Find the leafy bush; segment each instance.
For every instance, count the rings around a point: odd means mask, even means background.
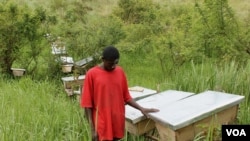
[[[38,8],[34,11],[26,7],[22,7],[12,3],[6,3],[1,5],[0,4],[1,13],[0,19],[1,23],[0,30],[0,47],[1,45],[0,54],[0,59],[2,60],[0,63],[1,72],[4,73],[11,74],[11,69],[12,65],[16,62],[19,67],[30,67],[31,63],[34,62],[32,69],[36,68],[37,59],[42,50],[42,46],[41,41],[42,43],[44,31],[42,30],[41,25],[45,22],[46,18],[45,11],[42,9]]]

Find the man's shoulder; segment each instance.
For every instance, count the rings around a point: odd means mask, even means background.
[[[125,74],[125,72],[121,66],[116,66],[116,71],[121,73]]]
[[[117,65],[116,68],[117,69],[122,70],[123,72],[123,68],[122,67]]]

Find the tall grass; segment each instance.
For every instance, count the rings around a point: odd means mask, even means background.
[[[8,141],[9,140],[13,141],[18,140],[32,141],[37,140],[60,141],[64,140],[77,141],[89,141],[90,137],[89,128],[79,104],[78,100],[67,97],[64,91],[62,82],[60,80],[50,81],[34,81],[28,77],[22,77],[17,79],[13,79],[0,77],[0,101],[1,105],[0,116],[0,140]],[[211,63],[204,63],[200,65],[196,65],[191,62],[188,66],[182,67],[168,78],[163,78],[158,65],[157,62],[147,62],[135,61],[129,57],[125,57],[123,54],[121,61],[121,65],[125,70],[127,74],[130,86],[138,85],[154,89],[156,88],[156,84],[160,85],[162,91],[170,89],[176,89],[198,93],[208,89],[241,95],[245,95],[245,99],[240,105],[237,120],[237,124],[246,124],[250,123],[249,108],[249,96],[250,90],[249,86],[250,80],[247,76],[250,76],[250,63],[243,67],[240,67],[233,62],[229,64],[219,67]],[[145,139],[141,136],[134,136],[127,133],[123,140],[124,141],[142,141]],[[212,137],[207,137],[197,136],[196,140],[208,139]],[[215,127],[210,130],[216,129]]]
[[[79,107],[78,101],[73,101],[65,97],[66,95],[57,83],[47,81],[39,82],[35,82],[28,78],[22,78],[18,80],[13,81],[3,80],[0,81],[5,83],[0,86],[1,90],[0,95],[1,110],[0,111],[0,140],[5,141],[20,141],[49,140],[53,141],[72,140],[87,140],[88,136],[87,123],[86,125],[83,116],[82,111]]]

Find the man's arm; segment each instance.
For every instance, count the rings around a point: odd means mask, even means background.
[[[84,108],[85,114],[85,116],[90,126],[91,130],[92,137],[92,141],[98,141],[98,135],[95,128],[94,129],[94,125],[92,115],[92,108]]]
[[[127,104],[139,110],[147,117],[148,117],[148,113],[157,112],[160,110],[153,108],[145,108],[141,106],[135,101],[132,99],[131,100],[127,102]]]

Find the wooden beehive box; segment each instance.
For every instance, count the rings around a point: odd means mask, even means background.
[[[135,124],[133,120],[128,118],[126,120],[126,129],[130,132],[135,134],[140,135],[146,132],[154,127],[154,122],[152,120],[144,119],[140,122]],[[139,86],[132,86],[134,87],[130,87],[129,90],[131,97],[136,101],[141,99],[152,95],[157,93],[157,91],[155,90],[150,89]],[[126,111],[129,110],[131,110],[132,107],[131,107],[127,105],[126,107]]]
[[[188,97],[175,102],[176,103],[162,105],[161,111],[157,113],[151,113],[150,118],[154,120],[156,124],[156,127],[159,133],[160,137],[160,141],[188,141],[193,140],[195,136],[203,131],[209,130],[209,127],[213,125],[218,125],[227,124],[232,122],[236,119],[238,107],[239,103],[245,98],[243,96],[212,91],[205,91],[205,92]]]
[[[125,113],[126,121],[126,130],[130,133],[136,135],[141,135],[148,132],[153,129],[155,128],[155,123],[154,121],[150,119],[145,117],[140,111],[128,105],[126,105],[126,115]],[[193,94],[193,93],[186,92],[173,90],[168,90],[163,92],[148,96],[148,97],[138,100],[137,103],[144,107],[152,108],[152,107],[160,109],[159,108],[163,106],[162,105],[174,103],[174,102],[186,97],[187,97]]]
[[[14,76],[23,76],[24,75],[26,70],[25,69],[15,68],[11,68],[12,72]]]
[[[76,62],[75,63],[76,66],[81,67],[93,61],[94,60],[93,57],[90,56],[90,57],[85,58]]]
[[[132,86],[134,87],[130,87],[129,90],[131,96],[134,100],[138,100],[149,96],[157,93],[157,91],[152,89],[147,88],[139,86]]]
[[[69,89],[73,86],[71,85],[83,85],[83,80],[85,79],[85,75],[81,75],[77,77],[77,78],[73,76],[65,77],[63,77],[61,78],[63,82],[65,88]]]
[[[80,90],[82,87],[84,83],[85,75],[79,75],[81,76],[73,77],[75,76],[64,77],[60,78],[62,79],[65,90],[68,94],[69,96],[73,94],[75,90],[74,87],[77,88],[78,86],[78,90],[75,92],[80,94],[81,93]]]

